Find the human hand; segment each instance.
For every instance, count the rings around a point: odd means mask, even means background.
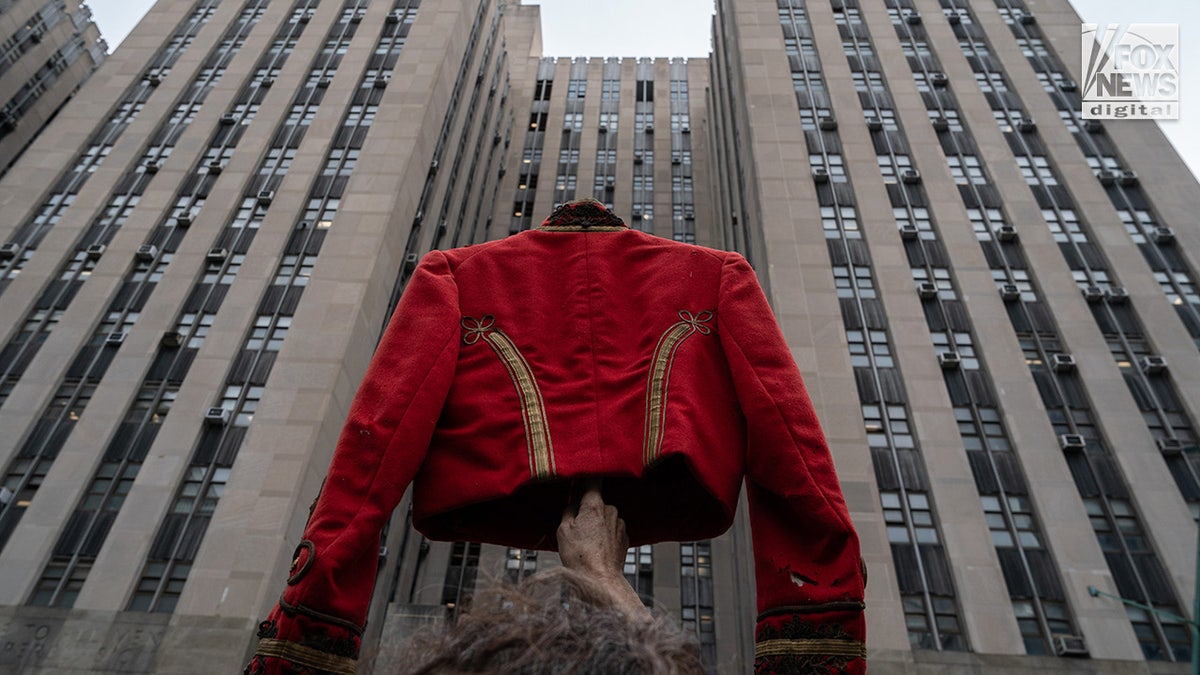
[[[616,507],[605,504],[601,495],[599,479],[588,479],[579,505],[570,505],[564,512],[557,534],[559,554],[564,566],[599,580],[619,579],[623,582],[623,567],[629,543],[624,521],[619,517]]]
[[[578,506],[570,506],[565,510],[557,534],[559,553],[564,567],[583,574],[596,583],[596,589],[608,596],[614,606],[632,620],[643,621],[651,619],[650,613],[624,576],[623,569],[629,542],[624,523],[614,506],[606,505],[601,496],[599,479],[590,479],[585,485],[583,495]]]

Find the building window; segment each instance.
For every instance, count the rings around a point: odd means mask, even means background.
[[[653,550],[650,544],[628,548],[623,569],[625,577],[646,606],[652,606],[653,600]]]

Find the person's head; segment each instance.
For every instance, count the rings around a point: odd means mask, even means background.
[[[410,675],[497,673],[509,675],[688,675],[704,673],[700,663],[698,641],[662,616],[635,621],[614,606],[610,595],[580,573],[561,567],[539,572],[517,586],[496,585],[475,595],[469,607],[459,614],[453,626],[419,631],[405,647],[395,672]]]

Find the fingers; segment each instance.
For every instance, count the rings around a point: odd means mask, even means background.
[[[604,507],[604,503],[601,491],[602,480],[596,477],[586,478],[582,485],[583,493],[580,502],[580,509],[586,508],[597,509]]]
[[[578,516],[585,507],[589,510],[600,511],[604,506],[601,490],[602,479],[597,477],[589,477],[578,483],[572,483],[568,503],[563,513],[562,520],[564,524]],[[582,490],[582,495],[576,500],[576,489]]]

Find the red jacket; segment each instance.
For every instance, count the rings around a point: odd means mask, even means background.
[[[714,538],[731,524],[743,477],[747,484],[755,559],[759,618],[757,672],[794,672],[820,665],[836,672],[865,670],[863,579],[859,546],[822,432],[792,357],[750,265],[738,254],[678,243],[631,230],[594,202],[564,206],[538,228],[500,241],[428,254],[415,271],[361,385],[338,443],[327,480],[303,536],[281,601],[260,629],[260,645],[249,672],[279,672],[284,662],[338,672],[351,672],[374,581],[380,530],[412,481],[415,526],[432,539],[478,541],[525,548],[555,549],[555,533],[576,478],[603,475],[604,500],[618,508],[633,544]]]

